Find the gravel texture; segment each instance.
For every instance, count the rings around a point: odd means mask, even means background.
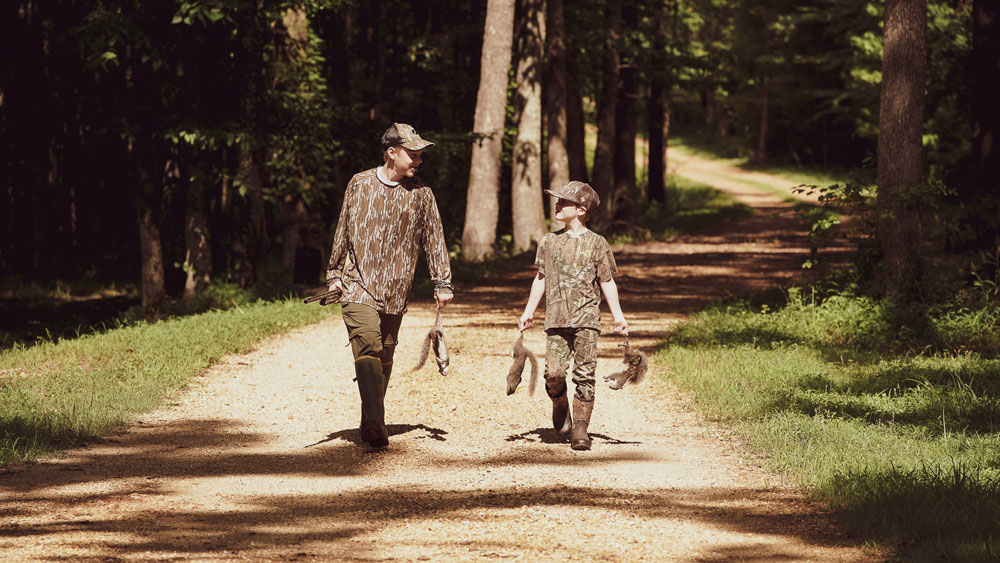
[[[404,320],[386,407],[391,446],[375,453],[361,446],[358,432],[359,402],[345,329],[338,317],[270,340],[250,354],[227,358],[202,374],[173,403],[142,418],[125,432],[49,460],[0,472],[0,561],[90,560],[585,561],[875,561],[884,557],[862,549],[831,520],[830,511],[759,466],[761,461],[725,431],[702,419],[684,396],[662,379],[669,366],[655,366],[644,384],[612,392],[601,380],[621,360],[617,336],[602,335],[591,451],[576,452],[549,427],[550,403],[540,382],[533,397],[525,380],[515,395],[505,396],[506,352],[517,335],[516,320],[527,297],[530,270],[492,278],[475,287],[462,287],[443,318],[452,360],[449,376],[439,376],[432,360],[416,373],[407,373],[434,318],[432,303],[414,302]],[[729,189],[759,209],[759,216],[671,243],[653,243],[617,248],[623,307],[631,325],[631,343],[650,353],[677,320],[728,293],[773,286],[792,278],[806,253],[804,237],[777,197],[746,192],[746,185],[732,183]],[[545,337],[537,328],[526,332],[525,344],[541,356]]]

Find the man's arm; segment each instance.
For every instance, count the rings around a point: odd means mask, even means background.
[[[533,280],[530,291],[528,300],[523,313],[519,319],[518,324],[520,330],[522,331],[533,326],[533,317],[543,295],[544,295],[546,283],[544,274],[539,271]]]
[[[450,261],[444,237],[442,220],[432,191],[427,187],[428,198],[425,203],[424,220],[423,245],[427,260],[430,277],[435,286],[434,295],[438,308],[443,308],[453,300],[454,290],[452,283],[452,273],[450,267]]]
[[[347,256],[349,247],[348,226],[351,210],[351,202],[354,192],[354,180],[353,177],[345,192],[344,199],[336,228],[326,277],[328,287],[331,291],[336,290],[343,291],[343,286],[341,281],[343,266]]]
[[[628,324],[623,314],[619,301],[619,296],[617,286],[613,278],[606,282],[600,282],[601,289],[607,301],[615,323],[614,331],[628,336]]]

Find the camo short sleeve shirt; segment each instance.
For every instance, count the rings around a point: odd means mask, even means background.
[[[539,244],[535,263],[546,281],[545,330],[552,328],[591,328],[600,330],[600,283],[610,281],[617,270],[615,259],[608,243],[605,238],[588,230],[577,236],[572,235],[566,228],[558,232],[545,234]]]

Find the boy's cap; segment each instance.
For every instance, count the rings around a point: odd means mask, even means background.
[[[597,193],[589,184],[578,181],[572,181],[556,191],[546,189],[544,192],[554,197],[571,201],[585,208],[592,213],[600,203],[600,199]]]
[[[422,150],[435,144],[420,137],[420,136],[411,125],[400,123],[395,123],[386,130],[381,139],[383,149],[387,149],[391,147],[400,146],[412,150]]]

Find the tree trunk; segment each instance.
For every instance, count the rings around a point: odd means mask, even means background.
[[[569,154],[567,148],[567,104],[566,81],[566,50],[564,32],[563,0],[548,0],[546,28],[546,51],[545,112],[547,128],[548,188],[556,191],[570,181]],[[555,198],[547,198],[550,202],[549,217],[555,216]],[[553,227],[562,229],[562,223],[553,219]]]
[[[920,255],[922,236],[920,210],[914,195],[923,182],[922,133],[926,63],[926,0],[887,0],[885,12],[884,43],[880,102],[877,173],[877,206],[879,213],[877,230],[883,254],[886,295],[896,302],[914,299],[918,294],[922,267]]]
[[[518,36],[515,49],[518,55],[516,77],[517,90],[515,96],[516,119],[518,126],[513,149],[512,176],[512,215],[513,251],[520,252],[528,249],[538,242],[546,231],[542,191],[542,163],[541,159],[542,129],[542,103],[541,66],[544,42],[544,0],[521,0],[517,22]]]
[[[281,208],[279,212],[279,221],[282,237],[282,250],[281,257],[283,284],[290,284],[294,282],[296,267],[296,258],[302,238],[301,234],[303,227],[308,223],[308,212],[304,203],[301,198],[290,195],[286,195],[281,204]]]
[[[141,262],[141,307],[145,310],[157,310],[164,302],[166,298],[164,265],[160,227],[160,209],[162,197],[162,178],[153,172],[157,168],[152,165],[151,152],[146,150],[135,150],[135,141],[129,141],[139,184],[135,197],[139,235]]]
[[[769,101],[769,93],[770,79],[765,77],[762,84],[760,121],[758,142],[754,157],[754,160],[759,163],[765,162],[767,158],[767,144]]]
[[[571,87],[567,90],[567,106],[566,110],[567,126],[567,140],[566,144],[569,162],[569,168],[570,180],[587,182],[589,178],[586,161],[585,132],[583,103],[579,88],[570,80]]]
[[[634,53],[627,51],[620,65],[620,88],[618,92],[615,113],[615,155],[613,160],[614,180],[614,191],[605,204],[605,217],[609,220],[619,220],[633,224],[635,213],[635,202],[639,200],[636,181],[636,157],[635,144],[637,132],[636,118],[638,94],[638,70],[636,66]],[[621,8],[624,29],[636,29],[638,25],[638,15],[634,5],[626,4]]]
[[[188,300],[209,284],[212,278],[212,258],[207,209],[207,180],[201,165],[196,162],[191,167],[192,179],[188,186],[185,214],[185,263],[186,279],[183,297]]]
[[[652,68],[650,72],[650,92],[647,101],[646,115],[647,119],[648,155],[647,198],[664,205],[666,198],[667,159],[666,146],[667,140],[666,135],[667,131],[665,107],[666,103],[666,82],[665,77],[667,72],[664,54],[666,43],[665,36],[667,9],[664,4],[654,10]]]
[[[473,146],[462,246],[463,256],[469,260],[480,261],[492,255],[495,241],[499,210],[498,189],[506,100],[507,72],[511,57],[515,5],[513,0],[488,0],[480,67],[480,79],[473,128],[475,139]]]
[[[616,134],[616,111],[618,94],[619,68],[618,42],[620,34],[621,4],[614,0],[607,0],[605,8],[605,26],[602,59],[602,81],[601,96],[598,108],[598,130],[592,177],[592,185],[601,198],[602,204],[594,218],[600,224],[608,224],[613,217],[610,199],[614,189],[614,150]]]

